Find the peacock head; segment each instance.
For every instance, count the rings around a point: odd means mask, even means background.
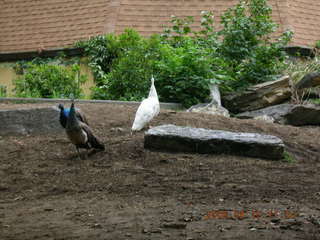
[[[60,103],[58,106],[58,107],[60,110],[64,110],[64,105]]]
[[[70,115],[72,111],[74,114],[75,110],[74,103],[74,98],[71,99],[70,113]]]

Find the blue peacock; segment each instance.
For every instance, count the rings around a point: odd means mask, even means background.
[[[76,110],[74,106],[74,102],[72,99],[72,102],[66,123],[66,127],[65,127],[67,135],[70,141],[75,145],[78,155],[78,156],[81,160],[79,148],[84,148],[88,150],[93,148],[94,149],[105,150],[105,146],[104,145],[93,133],[90,127],[84,122],[79,120],[78,116],[77,118]]]

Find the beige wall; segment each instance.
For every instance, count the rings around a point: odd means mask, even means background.
[[[7,96],[9,97],[13,97],[14,95],[14,86],[13,82],[14,80],[17,76],[14,69],[13,68],[14,63],[0,63],[0,85],[2,85],[6,86],[7,92]],[[88,79],[86,83],[82,85],[82,88],[84,92],[85,96],[85,98],[89,98],[91,93],[90,87],[94,86],[94,78],[92,73],[90,69],[87,64],[86,65],[84,61],[80,65],[80,73],[86,75]]]
[[[0,85],[4,86],[6,87],[8,96],[12,96],[14,87],[13,82],[17,75],[16,75],[11,63],[1,63],[0,66]]]
[[[91,94],[91,92],[90,88],[94,86],[94,79],[93,74],[89,67],[86,63],[84,63],[84,62],[80,64],[80,74],[86,75],[87,76],[87,80],[82,86],[83,92],[84,90],[85,98],[89,98]]]

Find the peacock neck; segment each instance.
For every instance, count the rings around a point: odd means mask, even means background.
[[[155,86],[154,87],[154,83],[152,80],[152,82],[149,93],[148,97],[154,97],[158,98],[157,92]]]
[[[69,115],[67,119],[67,124],[66,128],[69,129],[74,129],[79,127],[79,122],[76,116],[74,104],[72,103],[70,110]]]

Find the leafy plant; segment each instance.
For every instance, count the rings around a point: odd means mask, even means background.
[[[280,38],[276,40],[271,40],[271,34],[276,31],[277,25],[271,20],[271,9],[267,4],[267,0],[252,0],[246,1],[242,0],[235,7],[231,8],[221,17],[223,28],[219,33],[223,38],[219,51],[231,67],[230,75],[237,80],[231,83],[234,90],[240,90],[250,85],[266,81],[272,80],[274,76],[280,73],[284,67],[284,61],[286,56],[282,48],[292,39],[292,31],[285,31]]]
[[[284,151],[283,156],[283,161],[290,163],[295,163],[296,161],[295,157],[293,155],[286,151]]]
[[[194,40],[190,38],[189,39],[185,38],[183,43],[179,47],[175,47],[168,45],[163,45],[161,49],[161,58],[155,62],[155,72],[157,73],[158,83],[158,91],[162,99],[168,102],[179,102],[188,107],[194,104],[205,101],[209,94],[209,84],[214,80],[214,73],[212,70],[212,64],[213,58],[205,51],[194,44]]]
[[[112,50],[117,52],[118,57],[113,59],[112,62],[104,62],[105,66],[104,69],[108,69],[98,81],[99,83],[93,90],[93,98],[106,99],[129,100],[137,100],[139,101],[147,95],[150,85],[150,81],[151,75],[154,75],[159,96],[161,101],[168,101],[179,102],[186,106],[197,103],[204,100],[208,95],[208,83],[213,77],[211,56],[196,45],[193,39],[186,37],[181,41],[179,46],[173,46],[169,43],[165,43],[159,35],[155,35],[149,38],[143,38],[138,33],[133,30],[126,30],[124,33],[116,37],[104,36],[108,40],[103,43],[109,45],[118,46],[119,50]],[[90,55],[90,59],[94,59],[94,55]],[[105,49],[108,47],[102,47],[98,49]],[[89,55],[93,53],[88,50]],[[97,67],[97,71],[102,68]]]
[[[5,85],[1,85],[0,83],[0,97],[6,97],[7,95],[7,87]]]
[[[309,88],[301,90],[299,90],[295,89],[294,85],[302,79],[306,74],[314,72],[320,72],[320,64],[319,57],[317,54],[316,57],[312,59],[297,59],[293,61],[288,62],[284,71],[284,74],[289,75],[293,85],[291,89],[292,91],[291,102],[295,104],[307,104],[311,102],[318,104],[320,100],[316,99],[311,99],[310,96],[312,96],[311,92],[313,91],[310,91],[316,88]]]
[[[194,21],[193,17],[180,18],[172,16],[171,25],[165,28],[161,35],[155,35],[150,38],[143,38],[136,31],[128,29],[118,36],[111,34],[94,38],[77,44],[77,46],[83,47],[89,58],[89,64],[94,72],[96,85],[93,89],[93,98],[128,100],[141,100],[147,93],[150,83],[150,78],[153,73],[156,79],[156,85],[161,101],[180,102],[186,107],[204,101],[209,95],[208,87],[210,83],[218,84],[223,91],[240,91],[250,85],[273,79],[283,70],[284,66],[285,55],[282,48],[291,40],[292,32],[285,32],[278,40],[271,40],[271,34],[276,31],[277,25],[271,21],[271,8],[267,5],[266,0],[240,0],[239,4],[227,11],[221,18],[223,29],[219,31],[215,30],[214,15],[208,11],[202,11],[201,16],[200,29],[193,30],[192,25]]]
[[[299,81],[307,74],[313,72],[320,72],[320,61],[319,56],[314,57],[316,58],[310,59],[298,59],[294,61],[287,62],[286,67],[283,72],[288,75],[289,75],[293,83],[297,83]]]
[[[79,74],[79,65],[77,64],[72,65],[71,68],[65,66],[44,64],[45,63],[36,64],[31,62],[29,63],[24,63],[24,74],[20,76],[14,81],[15,87],[16,96],[21,97],[33,97],[56,98],[67,98],[72,95],[77,98],[81,97],[82,91],[80,87],[86,80],[86,76]]]
[[[140,43],[144,39],[135,31],[130,29],[126,29],[124,34],[117,36],[114,34],[108,34],[99,36],[92,38],[88,41],[81,41],[76,43],[76,46],[84,49],[86,54],[89,58],[89,65],[93,71],[96,83],[98,87],[104,85],[107,80],[105,79],[107,74],[111,71],[115,60],[116,60],[129,50],[133,48],[138,47]]]

